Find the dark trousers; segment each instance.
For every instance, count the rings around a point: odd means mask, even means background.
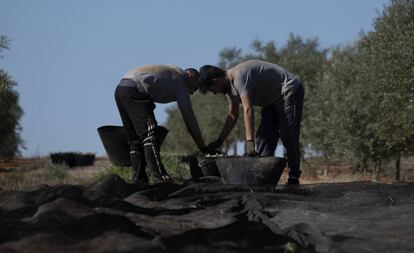
[[[130,147],[131,160],[132,166],[135,172],[133,180],[136,182],[141,181],[149,181],[145,169],[145,163],[153,171],[155,178],[160,177],[166,173],[160,158],[159,151],[159,146],[155,131],[157,124],[154,114],[155,105],[147,94],[139,90],[136,86],[132,87],[120,86],[123,82],[132,82],[134,81],[122,79],[115,91],[115,100],[125,129],[127,134]]]
[[[299,142],[300,136],[300,127],[302,115],[304,92],[303,87],[299,80],[297,80],[298,84],[297,89],[289,94],[288,96],[284,96],[284,100],[283,105],[270,105],[262,108],[261,115],[261,121],[256,134],[256,149],[260,157],[261,156],[273,156],[278,143],[279,137],[285,147],[289,170],[289,177],[295,178],[299,178],[301,173],[300,168],[300,146]]]

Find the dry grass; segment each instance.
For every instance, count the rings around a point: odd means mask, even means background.
[[[3,190],[31,190],[36,189],[43,185],[77,184],[84,184],[94,182],[96,174],[100,173],[104,168],[110,164],[107,159],[98,158],[93,166],[78,167],[70,168],[68,166],[61,164],[52,164],[49,158],[40,158],[32,160],[33,162],[20,167],[0,172],[0,188]]]
[[[76,167],[72,168],[68,170],[68,176],[78,184],[82,184],[89,183],[95,181],[97,175],[101,173],[107,168],[111,166],[112,166],[110,162],[107,158],[97,158],[92,166]]]
[[[0,169],[0,190],[29,190],[36,189],[43,185],[78,184],[86,184],[94,182],[109,174],[117,174],[122,177],[125,181],[129,181],[132,173],[129,168],[122,168],[113,166],[107,158],[97,158],[93,166],[78,167],[70,168],[64,165],[56,164],[52,164],[49,157],[33,159],[30,163],[22,163],[22,166],[8,170]],[[352,173],[348,167],[340,164],[332,165],[328,175],[324,177],[323,172],[324,164],[317,162],[305,162],[303,165],[303,173],[301,179],[301,184],[326,183],[351,182],[358,181],[371,181],[371,173]],[[176,157],[172,157],[165,156],[164,162],[173,178],[180,182],[189,177],[189,171],[188,166],[184,165],[178,161]],[[410,157],[401,159],[401,179],[407,182],[414,181],[414,157]],[[386,183],[393,183],[393,178],[384,173],[380,181]],[[287,179],[287,171],[286,169],[279,183],[284,184]]]
[[[132,176],[132,170],[128,167],[121,167],[113,166],[107,158],[97,157],[93,166],[86,166],[69,168],[68,166],[60,164],[52,164],[48,156],[43,158],[31,159],[30,163],[25,163],[21,166],[9,169],[0,169],[0,190],[31,190],[36,189],[43,185],[79,184],[88,184],[100,180],[110,174],[117,174],[126,181],[130,183]],[[164,155],[163,160],[164,164],[168,167],[171,175],[178,182],[182,182],[185,178],[189,177],[189,169],[183,165],[179,163],[179,159],[168,155]]]

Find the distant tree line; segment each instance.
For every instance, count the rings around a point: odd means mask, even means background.
[[[20,136],[21,128],[19,122],[23,112],[19,104],[19,97],[18,93],[15,89],[16,84],[5,70],[0,69],[0,160],[9,160],[19,153],[19,147],[22,147],[23,142]],[[0,54],[5,49],[9,49],[10,40],[6,36],[2,35],[0,38]]]
[[[237,47],[224,48],[219,54],[219,66],[228,69],[243,61],[250,59],[259,59],[276,63],[299,75],[305,87],[305,99],[302,128],[302,150],[306,153],[316,154],[324,158],[328,169],[332,161],[346,161],[355,170],[365,171],[370,164],[374,164],[374,178],[378,177],[383,161],[395,160],[396,179],[399,180],[400,157],[414,152],[414,0],[392,0],[373,22],[373,30],[360,36],[357,41],[349,45],[340,45],[329,49],[321,48],[317,38],[307,39],[291,34],[284,45],[278,46],[274,41],[264,42],[257,40],[252,41],[252,52],[245,54]],[[220,131],[227,112],[227,103],[224,96],[196,95],[191,99],[206,142],[213,140]],[[164,149],[180,152],[190,152],[196,149],[182,121],[181,115],[177,108],[170,108],[168,112],[167,126],[172,133],[167,139]],[[232,148],[236,142],[244,139],[242,119],[238,124],[223,146],[226,151]]]

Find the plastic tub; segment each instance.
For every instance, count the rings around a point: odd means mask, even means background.
[[[263,185],[268,184],[273,185],[277,185],[278,182],[286,165],[286,159],[277,157],[225,157],[221,158],[216,158],[215,161],[219,172],[222,177],[224,183],[229,184],[254,185]]]

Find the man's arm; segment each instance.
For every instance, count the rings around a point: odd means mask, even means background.
[[[254,113],[252,104],[250,99],[250,95],[248,91],[241,97],[241,100],[243,108],[244,123],[245,129],[245,139],[246,141],[250,140],[254,140]]]
[[[239,115],[239,103],[233,101],[229,103],[228,112],[227,119],[226,117],[225,123],[222,130],[217,139],[222,141],[223,142],[227,137],[234,127],[238,119]]]
[[[250,95],[248,91],[246,91],[241,98],[241,100],[243,108],[244,117],[245,135],[245,156],[256,156],[257,154],[255,150],[254,135],[254,112],[250,97]]]
[[[193,111],[190,98],[188,92],[186,94],[182,94],[179,96],[177,96],[177,104],[182,114],[183,118],[185,124],[187,129],[195,142],[197,146],[200,150],[204,150],[205,148],[205,144],[203,139],[202,138],[201,133],[198,122]]]
[[[209,144],[207,148],[210,153],[218,148],[219,148],[227,137],[234,127],[238,119],[239,115],[239,103],[234,101],[230,101],[229,104],[228,110],[228,114],[221,132],[216,140]]]

